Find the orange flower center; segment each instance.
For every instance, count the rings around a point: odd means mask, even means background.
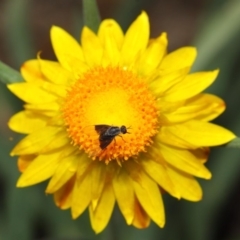
[[[69,91],[66,97],[63,109],[63,114],[69,135],[72,140],[73,144],[84,150],[92,159],[97,159],[105,161],[107,163],[112,160],[117,160],[119,163],[137,155],[153,142],[151,138],[156,134],[158,125],[158,113],[155,99],[149,90],[145,81],[141,78],[132,72],[118,67],[97,67],[86,72],[72,87]]]

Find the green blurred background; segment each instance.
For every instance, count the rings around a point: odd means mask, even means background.
[[[30,240],[34,239],[85,240],[95,239],[100,240],[128,240],[132,239],[145,240],[240,240],[240,149],[218,148],[212,149],[210,158],[207,165],[213,174],[213,178],[209,181],[200,181],[203,188],[204,196],[202,201],[197,203],[188,202],[183,200],[179,201],[165,194],[164,199],[167,221],[164,229],[160,229],[153,222],[146,230],[139,230],[126,225],[117,207],[107,228],[100,235],[95,235],[91,229],[87,211],[78,219],[73,222],[69,211],[61,211],[54,205],[52,197],[44,194],[46,183],[18,190],[15,186],[19,174],[16,164],[16,158],[11,158],[8,154],[20,137],[9,130],[6,123],[12,114],[22,109],[22,103],[7,90],[4,84],[0,83],[0,240]],[[115,18],[125,30],[129,25],[143,9],[149,14],[151,25],[151,37],[157,37],[161,32],[167,31],[169,39],[169,52],[182,46],[191,45],[197,46],[199,52],[193,71],[221,68],[220,75],[217,81],[206,91],[216,94],[224,99],[227,105],[227,110],[216,122],[230,129],[240,136],[240,0],[133,0],[98,0],[99,7],[102,18]],[[37,52],[41,49],[43,58],[55,59],[49,37],[49,30],[52,25],[57,25],[62,27],[79,39],[79,33],[83,24],[82,15],[82,0],[76,0],[0,0],[0,60],[18,70],[24,61],[36,57]]]

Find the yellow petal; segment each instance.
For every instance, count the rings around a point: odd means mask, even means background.
[[[202,199],[202,190],[198,182],[190,175],[181,171],[176,169],[169,166],[168,171],[169,174],[176,187],[180,193],[182,198],[183,198],[190,201],[198,201]]]
[[[71,207],[71,202],[73,193],[73,189],[75,181],[75,174],[70,180],[57,191],[54,195],[54,200],[57,206],[62,209],[67,209]]]
[[[57,167],[59,162],[61,159],[60,157],[62,153],[61,151],[56,152],[58,153],[53,153],[42,155],[40,155],[34,159],[34,160],[22,174],[19,179],[17,183],[17,187],[24,187],[39,183],[51,177],[54,173]]]
[[[156,138],[155,136],[157,142],[166,144],[172,146],[179,147],[177,148],[191,149],[195,149],[198,147],[188,142],[183,138],[182,138],[178,135],[174,133],[174,129],[172,132],[172,126],[163,126],[156,136]]]
[[[194,145],[198,147],[205,146],[215,146],[220,145],[226,143],[230,141],[236,137],[232,132],[220,126],[211,123],[200,121],[195,120],[191,120],[182,124],[180,124],[164,127],[161,130],[161,132],[165,132],[165,135],[169,136],[173,136],[177,138],[181,141],[185,141],[191,145]],[[176,146],[174,142],[173,144],[175,146]]]
[[[54,101],[52,102],[36,104],[25,104],[24,106],[26,110],[38,111],[41,114],[43,114],[47,116],[55,116],[57,112],[59,112],[60,107],[60,103],[58,101]]]
[[[74,58],[74,59],[78,59],[79,61],[84,62],[84,59],[82,50],[80,44],[70,35],[64,30],[59,27],[55,26],[54,25],[51,29],[51,39],[54,50],[59,62],[65,69],[69,70],[73,69],[71,67],[71,63],[69,63],[69,59]]]
[[[87,175],[80,183],[78,180],[75,183],[75,185],[73,191],[72,202],[72,206],[71,211],[73,219],[75,219],[84,212],[84,211],[88,206],[90,204],[91,198],[91,188],[89,187],[91,182],[90,183],[90,179]]]
[[[179,107],[176,111],[170,112],[165,113],[163,109],[162,115],[168,120],[168,124],[161,124],[164,125],[172,125],[173,123],[176,124],[188,121],[194,119],[198,114],[198,110],[202,110],[201,106],[190,106],[192,105],[188,106]]]
[[[211,174],[209,170],[196,158],[194,154],[192,154],[189,150],[181,149],[176,148],[167,146],[168,145],[161,144],[159,149],[161,152],[163,156],[166,161],[167,162],[176,168],[180,169],[182,171],[201,178],[209,179],[211,178]]]
[[[24,172],[33,161],[36,157],[36,155],[32,154],[34,155],[23,155],[19,157],[17,162],[18,166],[18,170],[21,172]]]
[[[180,196],[171,179],[169,175],[168,176],[167,168],[166,170],[167,165],[165,166],[161,164],[160,164],[153,159],[153,160],[148,159],[146,160],[141,160],[141,165],[142,165],[144,170],[148,175],[150,177],[160,186],[170,194],[175,197],[178,198],[180,198]],[[158,158],[161,157],[159,154]],[[164,159],[161,161],[165,161]]]
[[[142,52],[146,49],[149,38],[149,22],[147,14],[143,11],[138,17],[131,25],[127,31],[124,40],[121,53],[121,62],[123,65],[130,66],[134,63]]]
[[[67,181],[73,177],[77,170],[78,162],[81,161],[79,155],[70,155],[65,158],[61,159],[58,166],[47,187],[46,192],[47,193],[53,193],[60,189]]]
[[[157,102],[159,109],[161,109],[162,112],[165,116],[168,113],[173,113],[179,109],[177,108],[181,108],[180,107],[184,106],[184,105],[186,101],[170,102],[163,101],[160,97]],[[161,114],[160,117],[161,119]]]
[[[134,164],[127,162],[126,166],[127,168],[128,173],[130,176],[132,180],[132,184],[134,188],[135,192],[136,195],[143,208],[154,222],[160,227],[163,227],[165,223],[165,219],[164,208],[162,200],[160,191],[156,183],[147,176],[141,169],[137,169],[135,164]]]
[[[153,40],[146,50],[141,56],[141,57],[138,62],[138,71],[145,76],[151,73],[157,69],[162,59],[166,52],[167,42],[167,37],[166,33],[162,33],[158,38]]]
[[[58,62],[43,60],[39,58],[39,64],[41,68],[41,71],[47,79],[53,83],[60,85],[64,85],[68,86],[71,83],[72,79],[72,74],[61,66]]]
[[[48,80],[60,85],[71,86],[75,81],[81,77],[83,73],[85,73],[88,69],[89,68],[84,60],[77,57],[72,56],[68,55],[65,55],[64,60],[68,65],[68,70],[64,69],[61,64],[49,61],[43,60],[41,60],[39,56],[38,58],[40,62],[41,70],[46,78],[50,78]],[[58,78],[59,76],[59,79],[55,79]]]
[[[131,185],[131,181],[126,173],[123,168],[115,177],[113,180],[113,185],[114,191],[118,205],[128,225],[132,224],[134,217],[134,209],[135,199],[133,187]]]
[[[184,79],[187,74],[189,70],[188,68],[182,68],[169,73],[163,76],[160,76],[150,83],[150,88],[157,97],[161,97],[164,93],[165,92],[169,89],[176,84],[180,82]],[[161,98],[161,102],[164,100]]]
[[[55,113],[55,115],[50,118],[49,117],[48,124],[50,126],[54,125],[55,126],[59,126],[61,127],[65,125],[64,119],[63,118],[61,112],[57,113]]]
[[[65,98],[66,94],[67,94],[67,90],[66,86],[58,85],[48,82],[46,82],[41,85],[41,89],[45,90],[47,92],[60,98]]]
[[[21,133],[25,133],[25,134],[34,132],[35,131],[46,126],[46,123],[48,119],[46,116],[36,113],[34,113],[30,111],[22,111],[12,116],[8,123],[8,126],[14,131]],[[27,121],[27,125],[26,123]]]
[[[46,103],[51,102],[57,99],[57,97],[42,89],[37,85],[33,83],[13,83],[15,84],[11,84],[7,85],[8,89],[21,99],[29,103],[37,103],[35,104],[42,103]]]
[[[52,141],[55,137],[55,136],[61,129],[59,128],[48,126],[41,129],[30,134],[19,142],[12,151],[11,154],[12,156],[17,155],[23,155],[37,153],[39,152]]]
[[[197,54],[196,49],[193,47],[184,47],[174,51],[167,55],[166,56],[161,63],[160,68],[160,75],[162,76],[180,69],[188,68],[190,71],[190,69],[194,62]]]
[[[193,119],[198,119],[204,121],[209,121],[215,118],[222,113],[225,109],[225,105],[224,101],[216,96],[209,94],[199,94],[199,95],[186,101],[184,105],[179,107],[179,108],[174,110],[173,112],[171,111],[167,113],[164,113],[168,120],[173,123],[178,123],[187,121]]]
[[[169,101],[178,101],[190,98],[201,92],[205,89],[210,85],[211,85],[217,76],[219,71],[215,70],[216,71],[206,72],[199,72],[187,75],[182,81],[176,84],[164,94],[164,100]]]
[[[91,175],[91,184],[92,198],[91,196],[92,200],[100,199],[99,198],[102,192],[104,186],[106,171],[106,166],[103,166],[97,163],[92,165],[95,165],[92,168],[92,169],[89,174]]]
[[[54,139],[41,149],[40,152],[42,154],[52,151],[55,151],[56,149],[60,149],[64,147],[67,147],[66,154],[68,150],[69,152],[69,154],[77,150],[70,144],[70,140],[71,141],[67,135],[66,131],[63,130],[63,131],[58,132],[54,137]]]
[[[96,233],[100,233],[107,225],[109,221],[114,207],[115,201],[114,193],[110,182],[108,182],[105,186],[102,193],[101,198],[99,199],[97,207],[96,207],[94,211],[93,208],[91,206],[89,207],[90,215],[91,225],[93,229]]]
[[[211,150],[207,147],[201,147],[203,148],[193,149],[195,150],[190,150],[190,151],[201,163],[205,163],[209,157],[210,151]]]
[[[87,207],[90,203],[92,194],[91,189],[91,176],[89,173],[91,164],[90,166],[91,161],[85,156],[86,157],[82,157],[80,162],[79,163],[77,172],[77,176],[74,187],[73,191],[72,202],[71,212],[72,216],[74,219],[78,217]]]
[[[103,55],[103,48],[99,38],[98,38],[94,32],[87,27],[85,26],[82,31],[81,41],[85,59],[89,66],[100,65]]]
[[[204,104],[204,111],[200,111],[200,113],[194,118],[204,121],[210,121],[214,119],[218,116],[225,110],[226,106],[224,101],[220,98],[214,95],[208,94],[200,94],[194,98],[187,100],[186,103],[188,105],[199,105],[203,106]]]
[[[44,78],[44,77],[41,72],[40,69],[39,63],[37,59],[33,59],[35,60],[29,60],[25,62],[24,63],[21,67],[21,70],[20,70],[23,77],[26,81],[27,82],[31,83],[42,82]]]
[[[118,23],[115,20],[111,19],[106,19],[102,21],[99,28],[98,35],[102,43],[104,43],[105,40],[107,40],[107,36],[111,35],[114,40],[114,41],[117,45],[117,48],[120,49],[121,49],[124,38],[124,35],[122,30]]]
[[[123,39],[123,34],[122,30],[118,24],[118,23],[111,19],[107,19],[109,20],[104,20],[101,24],[99,28],[98,34],[99,38],[102,43],[104,51],[103,56],[103,62],[105,62],[105,65],[109,64],[114,65],[118,64],[120,56],[120,50],[122,45]]]
[[[149,226],[150,222],[150,218],[146,212],[142,207],[137,199],[135,197],[134,210],[134,218],[132,224],[134,226],[137,228],[141,229],[143,228],[147,228]]]

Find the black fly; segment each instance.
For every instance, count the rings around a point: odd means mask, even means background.
[[[129,133],[127,130],[126,126],[124,126],[124,125],[120,127],[107,125],[95,125],[95,129],[96,131],[99,135],[100,148],[103,150],[104,149],[111,143],[116,136],[122,136],[119,134],[124,134]]]

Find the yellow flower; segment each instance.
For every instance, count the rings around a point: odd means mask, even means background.
[[[232,132],[209,122],[222,113],[225,108],[224,102],[215,95],[200,93],[215,80],[219,70],[207,72],[188,73],[196,57],[196,50],[192,47],[181,48],[169,54],[167,52],[167,38],[165,32],[155,39],[149,40],[149,23],[147,14],[143,12],[132,24],[124,35],[120,27],[114,20],[108,19],[102,22],[96,36],[89,28],[84,27],[81,36],[81,45],[66,32],[55,25],[51,30],[51,39],[58,62],[44,60],[40,58],[26,62],[21,68],[21,72],[26,82],[8,85],[11,91],[25,102],[25,109],[12,117],[9,122],[10,129],[20,133],[27,134],[12,151],[11,155],[19,155],[18,165],[22,174],[17,183],[17,187],[25,187],[50,179],[45,193],[53,194],[56,205],[62,209],[71,209],[72,217],[77,218],[88,207],[92,226],[95,232],[99,233],[105,228],[111,216],[116,201],[127,223],[138,228],[148,227],[151,218],[158,226],[164,227],[165,217],[161,193],[167,192],[174,197],[196,202],[202,198],[201,188],[194,177],[209,179],[212,175],[204,165],[208,157],[209,147],[223,144],[236,137]]]

